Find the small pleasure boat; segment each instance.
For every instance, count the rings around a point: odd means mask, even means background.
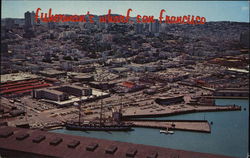
[[[168,129],[166,130],[160,130],[160,133],[169,134],[174,134],[174,131],[169,131]]]

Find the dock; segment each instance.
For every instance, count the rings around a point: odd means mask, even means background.
[[[134,124],[134,127],[143,127],[150,128],[165,129],[167,128],[173,130],[190,131],[207,133],[211,133],[211,130],[209,122],[201,120],[186,120],[188,121],[180,120],[135,120],[131,121],[127,121]]]
[[[229,111],[236,111],[241,110],[241,106],[234,105],[220,106],[205,106],[187,105],[173,105],[169,106],[151,106],[140,108],[141,109],[135,108],[131,108],[125,111],[125,112],[123,115],[123,119],[126,120],[132,119],[135,118],[142,118],[157,117],[172,116],[176,115],[192,113],[199,112],[210,112]]]
[[[250,97],[248,97],[249,95],[249,89],[247,88],[226,88],[222,89],[218,89],[214,92],[213,97],[216,98],[237,98],[241,99],[242,98],[246,99]]]

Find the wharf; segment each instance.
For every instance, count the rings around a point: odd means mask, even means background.
[[[211,130],[210,125],[207,121],[201,120],[190,120],[186,121],[182,120],[132,120],[134,121],[129,121],[127,122],[134,123],[132,124],[136,127],[156,128],[163,129],[167,128],[173,130],[191,131],[198,132],[211,133]]]
[[[231,106],[201,106],[183,105],[173,105],[171,106],[163,106],[155,108],[145,108],[141,109],[137,108],[132,109],[134,108],[129,109],[124,112],[123,117],[124,120],[128,120],[134,118],[141,118],[156,117],[160,117],[177,115],[190,113],[201,112],[209,112],[228,111],[234,111],[241,110],[241,107],[236,105]]]
[[[223,89],[218,89],[214,92],[213,96],[216,98],[248,98],[249,94],[249,89],[247,88],[225,88]]]
[[[249,101],[249,96],[208,96],[205,98],[219,99],[248,99]]]

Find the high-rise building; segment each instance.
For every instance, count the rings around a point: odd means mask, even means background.
[[[35,12],[33,10],[31,13],[31,25],[34,26],[35,22]]]
[[[137,23],[136,26],[136,34],[142,34],[143,32],[143,24],[139,23]]]
[[[159,31],[160,25],[158,20],[157,19],[154,23],[150,23],[149,26],[149,32],[154,33],[159,33]]]
[[[25,15],[25,26],[26,28],[30,28],[32,26],[31,23],[31,14],[28,10],[28,12],[25,12],[24,17]]]
[[[30,38],[35,36],[34,32],[34,28],[33,28],[35,21],[34,22],[35,18],[34,20],[35,16],[35,14],[36,13],[32,12],[27,11],[27,13],[26,11],[24,15],[25,17],[25,21],[24,28],[25,32],[23,36],[26,38]]]
[[[35,21],[35,15],[34,11],[32,12],[28,12],[30,11],[26,12],[25,11],[24,17],[25,15],[25,27],[28,28],[32,28],[30,27],[34,26],[35,22],[34,19]]]
[[[166,33],[167,31],[167,24],[166,23],[162,23],[161,25],[160,23],[160,27],[159,32],[162,33]]]

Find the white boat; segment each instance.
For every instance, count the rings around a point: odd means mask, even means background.
[[[160,130],[160,133],[169,134],[174,134],[174,131],[169,131],[168,129],[166,130]]]

